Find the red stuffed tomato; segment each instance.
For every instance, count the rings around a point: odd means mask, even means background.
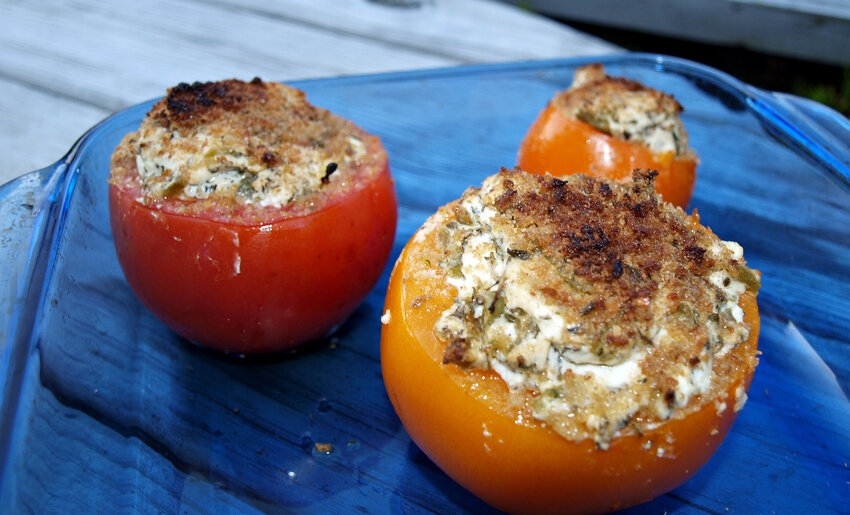
[[[256,79],[251,82],[229,81],[177,86],[149,113],[139,132],[127,136],[114,153],[109,188],[110,220],[118,258],[128,283],[146,307],[175,332],[193,342],[227,352],[250,353],[278,351],[326,335],[344,321],[374,286],[387,261],[395,233],[397,202],[386,153],[379,140],[337,116],[309,105],[300,91]]]
[[[618,180],[629,178],[633,169],[640,168],[657,170],[656,191],[667,201],[685,209],[694,189],[698,157],[688,146],[687,134],[679,116],[682,107],[670,96],[632,81],[606,76],[601,65],[589,65],[579,69],[572,87],[557,95],[539,115],[529,128],[519,148],[517,165],[524,170],[558,176],[577,173]]]
[[[682,484],[706,462],[724,439],[744,401],[756,363],[759,320],[755,297],[759,274],[744,267],[734,244],[714,246],[719,241],[693,217],[680,219],[686,231],[658,239],[671,241],[693,230],[683,245],[710,249],[690,262],[666,262],[680,253],[675,248],[624,257],[618,253],[636,246],[612,237],[613,225],[595,225],[592,231],[572,231],[568,221],[577,217],[579,229],[599,213],[594,201],[614,194],[619,200],[609,204],[608,214],[639,231],[660,227],[675,211],[670,205],[659,211],[649,195],[618,192],[617,185],[580,178],[574,189],[551,177],[532,184],[516,174],[503,175],[438,211],[408,243],[394,267],[387,294],[381,345],[382,372],[390,400],[413,441],[450,477],[495,508],[514,513],[588,513],[612,511],[650,500]],[[543,335],[559,335],[545,346],[543,368],[557,356],[572,356],[560,362],[559,377],[523,382],[540,365],[533,354]],[[642,288],[642,256],[662,265],[652,271],[656,277],[678,272],[688,284],[657,285],[658,298]],[[699,277],[728,277],[725,288],[739,292],[719,313],[707,312],[717,290]],[[719,344],[707,349],[693,318],[709,319],[724,333]],[[671,320],[649,346],[630,330],[652,325],[649,307],[656,312],[654,321]],[[589,275],[568,273],[566,269],[607,261],[609,253],[615,257],[610,267],[593,272],[601,282],[594,287],[585,281]],[[679,371],[704,371],[712,384],[687,383]],[[547,232],[543,214],[555,211],[555,230],[567,232],[563,239]],[[582,194],[592,190],[589,213],[581,214]],[[556,393],[538,387],[561,381],[568,387]],[[552,332],[556,318],[580,321]],[[686,290],[693,295],[674,305],[668,301]],[[628,204],[649,200],[637,215]],[[601,361],[579,351],[589,344]],[[679,319],[678,309],[686,304],[693,309]],[[609,295],[603,300],[583,294],[593,291]],[[700,300],[693,287],[704,289],[709,298]],[[673,341],[673,334],[691,336],[694,340]],[[563,398],[566,411],[549,408]],[[614,386],[598,388],[600,377]],[[640,357],[639,366],[631,366],[629,357]],[[568,277],[567,285],[559,285],[556,276]],[[717,270],[706,267],[709,254]],[[643,403],[629,407],[630,396]],[[736,331],[729,320],[741,320]],[[615,424],[617,412],[627,416]],[[569,245],[565,253],[550,252]],[[557,338],[573,339],[563,346]],[[671,313],[658,313],[666,305]]]

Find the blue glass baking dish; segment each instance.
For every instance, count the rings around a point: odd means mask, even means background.
[[[210,353],[179,339],[145,310],[127,286],[114,254],[107,215],[106,179],[111,151],[125,133],[136,129],[152,101],[113,115],[89,131],[60,162],[0,187],[1,294],[0,512],[354,512],[486,512],[490,509],[450,480],[410,441],[394,412],[383,388],[379,359],[380,317],[390,266],[365,302],[332,337],[275,357],[243,358]],[[715,457],[686,484],[631,513],[699,513],[842,512],[850,505],[850,275],[850,122],[835,112],[800,98],[757,90],[706,66],[664,56],[630,54],[598,58],[613,75],[628,76],[673,94],[685,107],[684,120],[702,160],[692,206],[720,237],[742,243],[749,263],[763,272],[761,357],[747,405]],[[512,166],[523,133],[552,95],[570,83],[574,69],[590,60],[580,59],[479,66],[299,82],[311,101],[350,119],[382,138],[388,150],[400,200],[400,218],[393,256],[431,212],[503,166]],[[317,452],[315,443],[331,444],[330,453]]]

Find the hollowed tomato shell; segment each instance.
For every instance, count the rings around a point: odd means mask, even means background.
[[[580,173],[597,177],[620,180],[631,177],[631,171],[637,168],[652,169],[659,171],[655,181],[656,191],[667,201],[684,209],[690,200],[696,179],[697,158],[692,155],[674,156],[673,152],[657,153],[638,143],[623,140],[605,133],[580,120],[568,117],[551,102],[529,128],[519,148],[517,165],[524,170],[540,174],[548,173],[556,177]]]
[[[747,391],[754,371],[759,322],[755,296],[746,292],[740,302],[751,325],[750,338],[735,350],[751,357],[737,373],[727,391],[713,401],[683,417],[676,417],[640,435],[633,433],[616,437],[604,451],[591,440],[569,441],[536,420],[525,416],[501,378],[491,371],[466,370],[454,364],[442,364],[444,345],[432,331],[440,314],[452,305],[453,288],[445,286],[434,252],[436,231],[411,239],[394,267],[384,307],[389,319],[382,330],[381,359],[384,379],[390,400],[409,435],[419,448],[450,477],[494,508],[514,513],[588,513],[613,511],[650,500],[682,484],[706,463],[725,437],[737,415],[736,401]]]
[[[127,281],[142,303],[177,334],[204,346],[235,353],[259,353],[279,351],[324,336],[344,321],[371,290],[386,264],[394,239],[397,216],[397,200],[385,153],[381,150],[380,168],[350,189],[319,199],[317,210],[293,212],[283,210],[279,218],[256,223],[230,223],[204,216],[180,214],[136,201],[138,191],[113,184],[109,185],[110,221],[118,258]]]

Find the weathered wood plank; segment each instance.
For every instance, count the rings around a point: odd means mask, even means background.
[[[144,4],[129,2],[103,3],[84,10],[77,5],[58,2],[48,7],[46,2],[35,7],[50,10],[49,18],[42,18],[43,12],[25,4],[11,5],[10,14],[0,26],[0,44],[5,49],[0,56],[0,66],[11,76],[105,108],[114,109],[161,94],[164,88],[182,80],[207,80],[237,75],[294,78],[410,68],[431,67],[458,63],[456,59],[437,57],[405,49],[390,49],[383,43],[317,30],[291,22],[269,19],[252,13],[203,4],[163,0]]]
[[[468,63],[498,62],[618,52],[615,46],[511,6],[482,0],[439,0],[418,3],[418,8],[401,8],[366,0],[286,0],[281,2],[173,0],[100,2],[45,0],[37,2],[1,1],[0,10],[0,104],[5,115],[0,127],[0,183],[57,160],[84,131],[108,113],[163,94],[166,88],[181,81],[212,80],[231,77],[285,80],[451,66]]]
[[[109,114],[109,110],[76,101],[47,90],[26,85],[16,81],[0,80],[0,111],[3,115],[3,120],[0,124],[0,185],[24,173],[44,167],[59,159],[69,150],[78,137],[100,120]]]
[[[416,2],[417,8],[392,7],[374,0],[327,0],[311,3],[295,0],[268,2],[261,0],[217,0],[237,10],[245,10],[333,32],[386,43],[395,48],[408,48],[469,63],[523,60],[609,53],[619,50],[616,46],[542,17],[506,5],[483,0]]]

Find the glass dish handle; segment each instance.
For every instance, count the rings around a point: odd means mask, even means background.
[[[0,253],[0,303],[0,355],[5,363],[9,360],[10,345],[22,328],[19,311],[28,298],[40,294],[32,289],[41,289],[41,282],[32,280],[36,259],[45,243],[44,238],[46,228],[52,215],[56,192],[67,168],[67,161],[63,159],[51,166],[29,173],[0,186]],[[10,324],[13,320],[18,322],[14,325]]]

